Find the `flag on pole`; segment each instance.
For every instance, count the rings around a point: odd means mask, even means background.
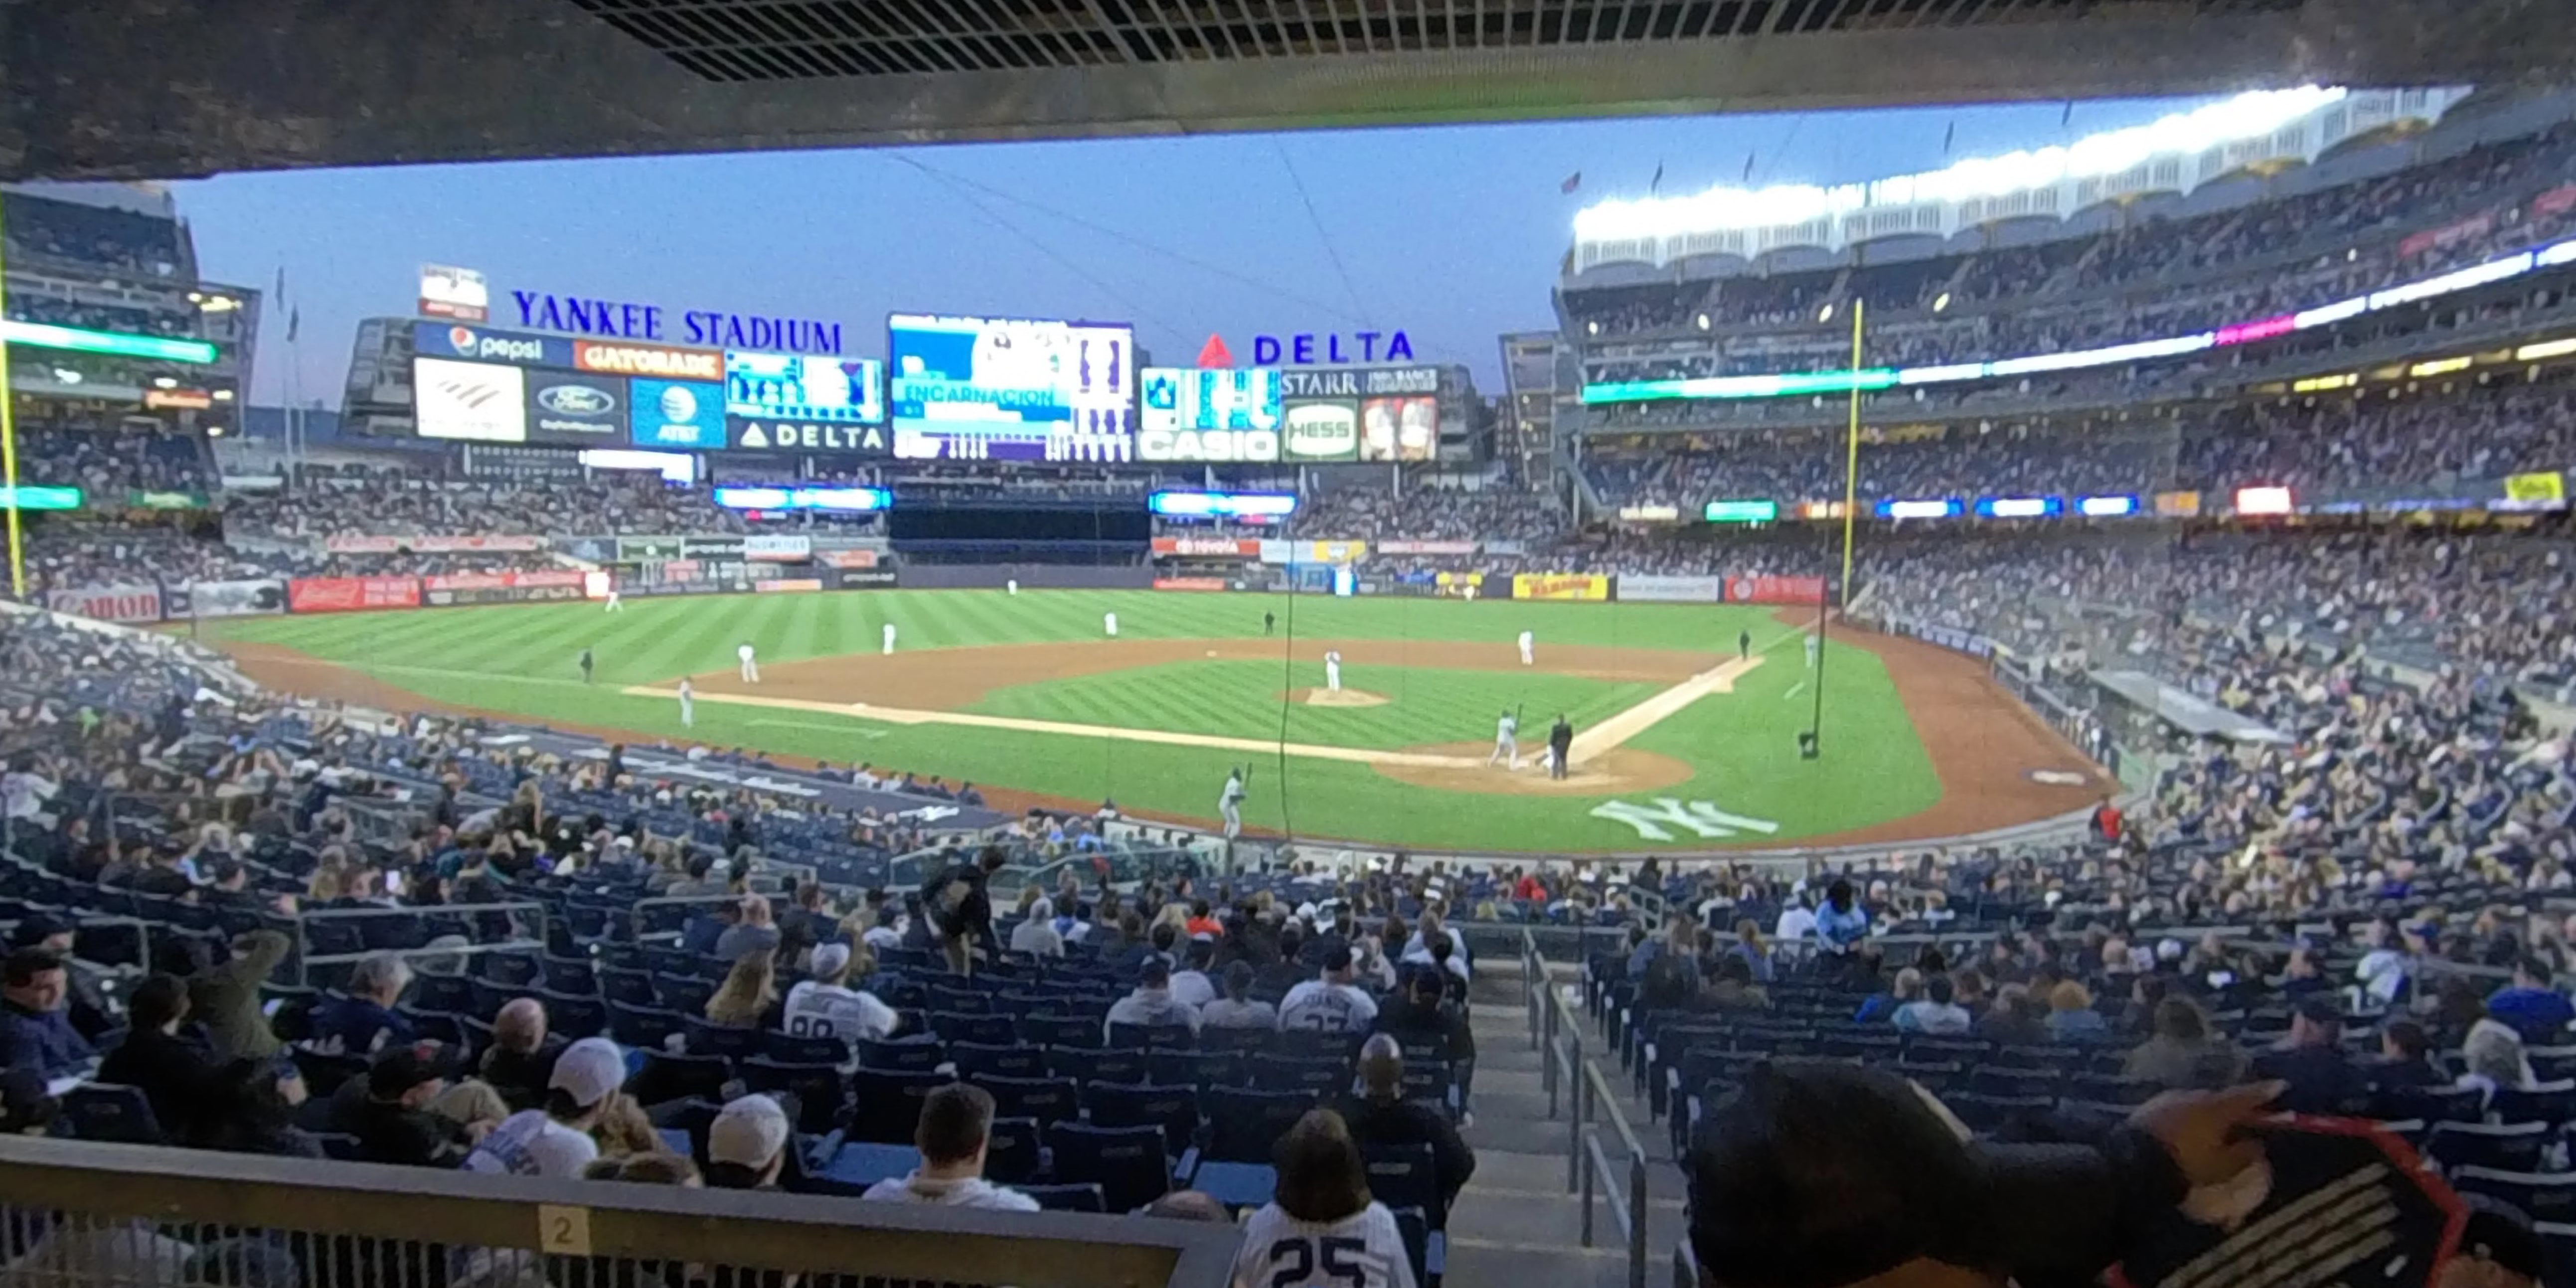
[[[300,327],[300,307],[290,311],[286,335],[286,339],[290,344],[296,341]]]
[[[1582,178],[1581,172],[1578,170],[1562,180],[1560,189],[1562,194],[1572,194],[1579,188]]]
[[[1743,182],[1748,184],[1752,181],[1755,164],[1755,154],[1749,150],[1742,172]]]
[[[1945,128],[1945,133],[1943,149],[1945,156],[1952,151],[1955,140],[1956,126],[1954,120]]]
[[[275,283],[272,294],[271,300],[273,307],[285,308],[286,276],[282,264],[277,270]]]
[[[1660,160],[1650,182],[1650,194],[1659,191],[1661,181],[1664,176],[1664,165]]]
[[[2070,99],[2065,104],[2061,120],[2061,128],[2071,128],[2071,118],[2074,105],[2074,101]]]

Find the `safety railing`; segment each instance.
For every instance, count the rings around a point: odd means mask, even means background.
[[[234,1288],[246,1284],[295,1284],[310,1288],[426,1288],[430,1285],[550,1283],[565,1288],[816,1282],[858,1276],[895,1283],[1103,1288],[1225,1288],[1241,1238],[1232,1225],[1053,1212],[1013,1213],[744,1190],[684,1188],[669,1182],[685,1161],[664,1159],[655,1183],[583,1181],[0,1136],[0,1236],[7,1239],[12,1282],[55,1288]]]
[[[1622,1112],[1597,1063],[1586,1055],[1582,1022],[1550,979],[1534,938],[1524,935],[1521,963],[1526,1003],[1532,1023],[1533,1045],[1542,1052],[1542,1078],[1551,1122],[1564,1110],[1567,1122],[1567,1192],[1581,1195],[1580,1244],[1595,1247],[1594,1205],[1597,1196],[1606,1207],[1628,1250],[1628,1288],[1644,1288],[1648,1271],[1648,1154]],[[1624,1157],[1615,1160],[1602,1143],[1599,1127],[1605,1121],[1613,1129]]]
[[[466,958],[496,954],[540,954],[546,949],[546,907],[532,900],[474,904],[389,907],[320,908],[305,910],[294,919],[294,957],[299,983],[312,986],[314,969],[349,966],[381,951],[399,955],[416,968],[444,974],[461,968]],[[312,951],[311,930],[316,923],[362,923],[397,918],[434,921],[463,921],[471,931],[492,915],[508,918],[512,933],[492,938],[479,933],[444,935],[417,946],[317,954]]]

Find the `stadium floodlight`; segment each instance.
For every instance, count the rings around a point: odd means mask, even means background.
[[[2564,356],[2576,352],[2576,337],[2532,344],[2520,347],[2514,352],[2514,360],[2518,362],[2531,362]]]
[[[2139,499],[2134,495],[2102,495],[2081,497],[2078,502],[2078,512],[2086,517],[2115,517],[2135,514],[2139,508]]]
[[[30,347],[206,365],[217,361],[218,347],[210,342],[85,329],[0,318],[0,341]]]
[[[1757,189],[1718,186],[1694,195],[1600,202],[1576,214],[1575,237],[1584,241],[1656,239],[1693,234],[1791,226],[1840,215],[1869,206],[1896,206],[2000,196],[2072,180],[2125,173],[2160,157],[2194,155],[2225,144],[2263,138],[2345,100],[2349,91],[2339,87],[2308,87],[2250,92],[2140,126],[2094,134],[2068,145],[1963,160],[1941,170],[1838,186],[1778,185]]]

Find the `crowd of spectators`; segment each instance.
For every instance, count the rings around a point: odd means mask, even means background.
[[[326,539],[333,536],[648,535],[743,533],[749,526],[740,513],[714,506],[708,490],[675,486],[655,478],[605,478],[589,482],[555,481],[540,486],[478,481],[431,483],[379,480],[363,484],[321,481],[296,491],[236,498],[225,513],[227,530],[247,536],[284,539]]]
[[[184,263],[177,224],[173,219],[14,192],[9,197],[11,212],[6,231],[8,256],[21,262],[50,261],[83,267],[106,266],[164,278],[178,274]]]
[[[79,487],[99,504],[120,505],[128,491],[210,493],[214,488],[214,470],[203,437],[190,433],[132,428],[55,425],[22,421],[17,425],[20,480],[31,485]]]
[[[1400,491],[1356,487],[1325,489],[1303,499],[1291,524],[1291,535],[1305,539],[1505,541],[1543,549],[1561,538],[1569,521],[1561,506],[1546,493],[1491,489],[1475,490],[1416,486]]]

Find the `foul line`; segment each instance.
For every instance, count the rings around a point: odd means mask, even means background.
[[[1568,756],[1569,763],[1576,766],[1616,749],[1672,715],[1712,693],[1732,691],[1736,679],[1762,664],[1765,658],[1758,655],[1751,658],[1731,660],[1653,695],[1575,735]]]
[[[1783,700],[1796,697],[1806,686],[1806,680],[1801,680],[1789,688],[1783,695]]]

